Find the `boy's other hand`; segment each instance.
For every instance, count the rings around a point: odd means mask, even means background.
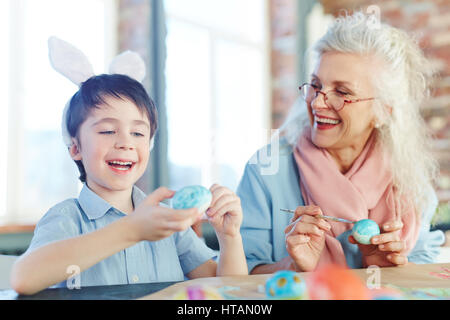
[[[235,237],[240,234],[240,228],[243,217],[240,198],[228,188],[215,184],[211,186],[210,190],[212,194],[212,200],[209,208],[206,212],[209,222],[215,230],[218,237],[226,236],[227,237]]]
[[[133,239],[137,242],[145,240],[152,241],[160,240],[169,236],[176,232],[184,231],[199,219],[199,212],[197,208],[175,210],[175,209],[159,206],[160,202],[166,199],[172,198],[175,192],[164,187],[160,187],[153,192],[136,207],[133,213],[127,217],[133,233]]]

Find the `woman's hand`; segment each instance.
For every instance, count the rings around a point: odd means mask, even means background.
[[[209,222],[215,230],[219,239],[224,236],[233,238],[240,235],[240,228],[243,218],[240,198],[229,189],[219,185],[215,184],[211,186],[210,190],[212,194],[212,200],[209,208],[206,212]]]
[[[285,228],[286,248],[296,265],[299,271],[306,272],[313,271],[316,267],[325,244],[325,232],[330,230],[331,228],[330,224],[323,219],[314,216],[322,213],[321,209],[317,206],[300,206],[296,208],[295,213],[290,225]]]
[[[403,223],[400,221],[392,221],[385,223],[382,227],[383,233],[377,236],[371,237],[371,244],[367,245],[360,244],[351,236],[349,236],[349,243],[357,244],[363,256],[363,263],[364,267],[375,265],[382,267],[404,265],[408,263],[408,259],[406,255],[401,252],[405,249],[405,242],[400,239],[400,233],[403,227]]]
[[[160,187],[153,192],[136,207],[133,213],[126,217],[132,227],[131,232],[133,237],[137,242],[142,240],[155,241],[165,238],[173,234],[187,229],[200,218],[200,214],[197,208],[185,209],[176,210],[168,207],[164,207],[159,205],[161,201],[173,197],[175,192],[164,187]]]

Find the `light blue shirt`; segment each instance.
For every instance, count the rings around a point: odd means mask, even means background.
[[[240,197],[243,211],[243,220],[241,231],[249,272],[256,266],[262,264],[273,264],[288,256],[286,248],[284,231],[294,214],[281,212],[280,209],[293,209],[304,204],[299,185],[299,173],[293,154],[293,149],[283,137],[279,144],[279,155],[272,154],[271,145],[259,150],[246,165],[244,173],[237,190],[237,195]],[[437,197],[434,206],[422,214],[421,229],[417,243],[408,256],[409,261],[416,263],[433,263],[439,252],[439,246],[443,244],[445,238],[442,231],[436,231],[430,232],[430,222],[437,206]],[[357,245],[349,243],[347,239],[352,230],[348,230],[337,237],[343,247],[347,263],[350,268],[362,268],[362,257]],[[277,169],[273,171],[270,166]]]
[[[111,256],[101,261],[80,274],[81,286],[108,285],[176,281],[185,280],[185,275],[197,267],[216,256],[216,252],[212,251],[190,228],[184,231],[175,233],[169,237],[158,241],[142,241]],[[125,216],[125,214],[113,207],[84,184],[78,199],[68,199],[52,207],[41,219],[36,226],[34,234],[28,252],[49,243],[82,235],[98,230]],[[146,196],[138,187],[134,186],[131,194],[135,208]],[[57,287],[66,287],[66,280],[54,286]],[[73,273],[68,272],[68,277]],[[68,261],[68,266],[72,262]]]

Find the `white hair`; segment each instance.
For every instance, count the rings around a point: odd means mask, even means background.
[[[431,82],[434,76],[434,72],[430,62],[425,58],[416,41],[405,32],[385,24],[377,22],[374,15],[367,15],[361,12],[357,12],[352,15],[343,15],[337,18],[329,28],[327,32],[314,46],[313,50],[317,58],[328,52],[337,52],[359,54],[376,58],[382,62],[383,66],[373,78],[376,98],[373,104],[374,115],[381,126],[377,128],[377,141],[391,157],[391,169],[393,176],[393,184],[397,191],[397,196],[411,200],[419,214],[436,203],[435,195],[431,188],[438,174],[438,164],[432,154],[431,147],[431,136],[425,122],[420,113],[420,106],[429,96]],[[309,125],[308,116],[304,101],[299,99],[292,108],[285,122],[280,128],[289,143],[295,145],[303,129]]]

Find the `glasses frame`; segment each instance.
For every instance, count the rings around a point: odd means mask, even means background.
[[[308,83],[303,83],[302,85],[298,87],[301,93],[303,87],[307,85],[311,86],[314,90],[315,91],[315,95],[314,99],[316,99],[317,98],[319,93],[323,94],[324,96],[324,101],[327,106],[328,107],[336,111],[338,111],[342,110],[345,106],[347,104],[355,103],[363,101],[367,101],[376,99],[375,97],[369,98],[365,98],[355,99],[351,100],[343,98],[344,103],[343,103],[341,108],[337,109],[332,106],[330,106],[327,102],[328,99],[327,94],[331,92],[336,92],[336,90],[331,90],[327,92],[326,93],[322,91],[315,88],[312,84]],[[301,95],[304,100],[308,103],[303,95]]]

